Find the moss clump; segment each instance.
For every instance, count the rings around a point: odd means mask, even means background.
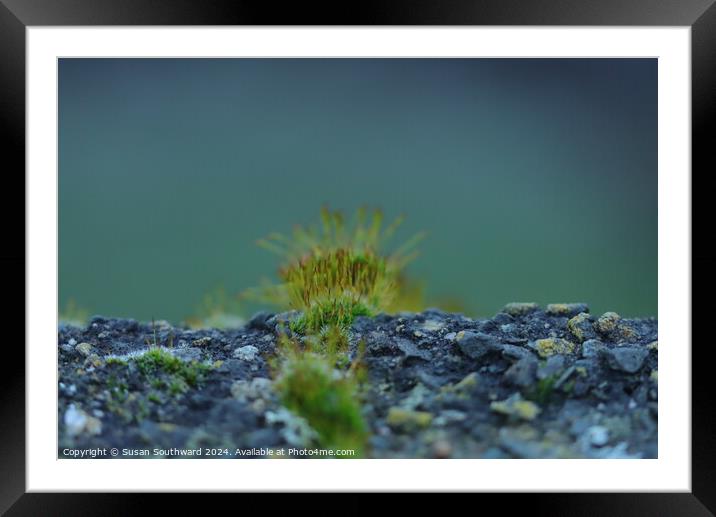
[[[153,348],[135,359],[135,363],[138,369],[145,377],[152,387],[160,390],[164,389],[173,395],[179,395],[197,386],[204,378],[206,373],[211,367],[197,361],[186,362],[176,357],[166,350],[159,348]]]
[[[370,316],[386,306],[393,294],[395,286],[386,260],[373,254],[357,255],[350,249],[340,249],[328,252],[320,256],[310,256],[281,271],[291,306],[302,310],[302,316],[291,326],[295,330],[305,332],[317,332],[326,326],[333,325],[347,329],[357,316]]]
[[[356,397],[357,383],[355,376],[349,372],[340,372],[334,369],[332,363],[323,356],[309,352],[300,355],[295,354],[285,359],[275,385],[283,404],[289,409],[307,420],[310,426],[318,433],[320,446],[330,448],[354,449],[358,458],[363,453],[368,432],[362,416],[360,404]]]
[[[539,380],[529,391],[526,395],[528,399],[533,401],[540,405],[546,405],[552,397],[554,393],[556,383],[558,379],[558,376],[554,375]]]
[[[245,295],[289,309],[301,311],[302,315],[290,325],[293,330],[300,333],[316,333],[329,324],[347,329],[357,316],[370,316],[390,308],[404,282],[400,272],[415,255],[414,247],[423,236],[419,234],[391,252],[385,252],[385,246],[402,222],[400,217],[384,229],[382,212],[375,210],[369,216],[365,209],[358,210],[354,222],[346,224],[342,213],[324,208],[321,213],[321,228],[297,226],[291,238],[277,233],[259,241],[259,245],[281,256],[284,262],[279,271],[281,284],[265,286],[256,290],[247,291]]]
[[[105,364],[108,365],[114,365],[125,366],[128,364],[126,360],[119,357],[110,356],[105,358]]]
[[[117,415],[125,422],[140,422],[150,414],[148,403],[160,404],[184,394],[191,388],[198,387],[203,381],[211,366],[196,361],[186,362],[174,356],[166,349],[154,347],[140,355],[121,358],[114,357],[108,358],[106,364],[110,371],[106,385],[109,395],[106,401],[106,406],[109,411]],[[130,392],[128,384],[132,374],[137,372],[141,375],[140,379],[144,384],[144,389]]]

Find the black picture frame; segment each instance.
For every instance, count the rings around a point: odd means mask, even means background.
[[[2,132],[4,201],[0,205],[6,230],[0,252],[0,266],[5,274],[6,299],[12,302],[5,321],[26,321],[24,304],[25,254],[25,227],[15,223],[18,209],[24,214],[25,124],[25,29],[29,26],[160,25],[456,25],[691,26],[692,37],[692,276],[699,279],[693,283],[692,324],[692,493],[559,494],[487,495],[483,497],[497,498],[502,512],[526,507],[534,515],[713,515],[716,511],[716,492],[711,489],[716,475],[716,441],[712,432],[716,411],[710,401],[712,368],[708,355],[714,341],[705,337],[705,324],[716,305],[709,298],[716,274],[716,253],[693,238],[700,230],[709,232],[712,210],[697,199],[714,193],[716,162],[712,137],[716,123],[716,6],[712,0],[534,0],[527,2],[516,0],[413,0],[369,2],[354,4],[334,3],[332,8],[297,2],[278,7],[269,2],[178,0],[0,0],[0,128]],[[0,379],[0,511],[12,515],[127,515],[146,507],[146,496],[135,494],[31,494],[25,492],[25,353],[19,343],[24,342],[24,326],[14,324],[16,336],[5,335],[3,345],[3,370]],[[161,504],[186,505],[185,498],[175,496]],[[23,283],[23,296],[7,297],[9,287],[18,294]]]

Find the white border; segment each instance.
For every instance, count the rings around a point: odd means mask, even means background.
[[[294,489],[356,490],[623,491],[690,491],[690,261],[690,28],[614,28],[602,27],[580,28],[238,28],[67,28],[29,27],[27,34],[27,229],[27,491],[174,491],[197,490],[217,491]],[[56,435],[57,193],[56,58],[73,56],[176,56],[292,56],[537,57],[659,57],[659,289],[660,381],[659,460],[332,460],[310,461],[172,460],[57,460]]]

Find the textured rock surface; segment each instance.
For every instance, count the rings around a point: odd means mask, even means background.
[[[624,319],[613,313],[591,318],[586,304],[553,304],[544,309],[532,304],[510,304],[492,319],[477,320],[435,310],[420,313],[357,319],[351,330],[351,346],[354,355],[363,339],[368,379],[361,393],[364,415],[371,432],[368,456],[377,458],[454,457],[485,458],[653,458],[657,456],[657,319]],[[168,449],[173,448],[226,448],[231,458],[236,448],[258,448],[257,456],[271,448],[312,446],[315,434],[308,423],[282,407],[273,390],[269,362],[276,350],[276,325],[286,316],[260,313],[241,329],[224,331],[175,328],[163,323],[153,326],[132,321],[94,317],[85,328],[60,326],[58,339],[59,377],[59,455],[66,448]],[[193,385],[170,375],[155,379],[138,369],[137,358],[149,348],[147,342],[163,348],[188,365],[197,360],[205,374]]]

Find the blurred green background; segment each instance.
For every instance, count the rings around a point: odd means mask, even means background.
[[[610,309],[629,316],[657,315],[657,61],[653,59],[60,59],[59,68],[59,308],[72,302],[92,313],[177,322],[195,313],[204,295],[222,285],[228,294],[257,284],[262,277],[273,278],[279,260],[254,243],[272,231],[289,232],[293,224],[317,222],[321,204],[351,212],[361,204],[383,208],[388,219],[405,213],[402,238],[426,230],[420,258],[409,267],[410,275],[426,283],[429,298],[458,297],[472,316],[490,316],[510,301],[587,302],[596,314]]]

